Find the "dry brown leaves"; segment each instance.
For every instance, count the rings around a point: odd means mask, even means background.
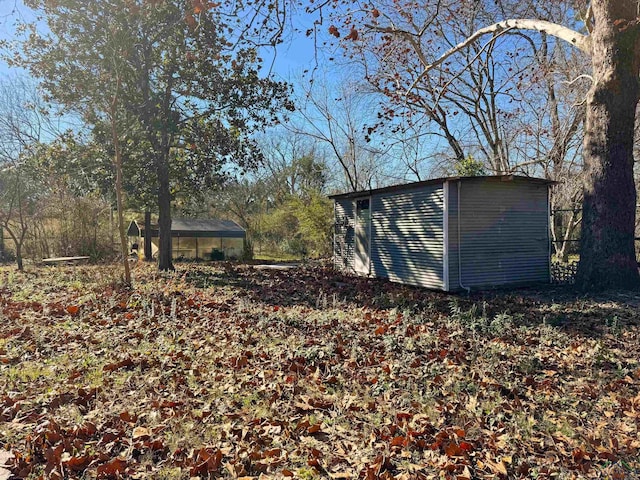
[[[184,266],[181,273],[159,276],[150,265],[138,269],[134,290],[122,290],[112,283],[112,267],[47,268],[21,275],[0,267],[0,478],[230,478],[454,479],[507,478],[636,478],[640,475],[640,346],[638,340],[638,299],[630,294],[587,299],[559,290],[497,294],[465,298],[359,278],[347,278],[319,266],[279,272],[225,264],[221,266]]]

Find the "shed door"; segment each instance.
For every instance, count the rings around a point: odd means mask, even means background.
[[[369,275],[370,271],[370,257],[369,259],[370,243],[371,218],[370,211],[370,198],[362,199],[356,201],[355,244],[354,269],[357,273]]]

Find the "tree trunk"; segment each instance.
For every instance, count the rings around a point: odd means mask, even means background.
[[[636,1],[627,0],[592,1],[594,19],[592,63],[594,84],[588,95],[584,143],[585,180],[582,228],[577,284],[581,289],[626,288],[636,287],[640,283],[634,248],[634,238],[636,191],[633,175],[633,152],[635,113],[639,97],[639,43],[638,26],[633,24],[636,17]]]
[[[145,218],[144,223],[145,227],[144,242],[144,253],[145,261],[152,261],[152,246],[151,237],[152,239],[151,232],[151,213],[148,209],[145,213]]]
[[[116,196],[117,204],[118,226],[119,233],[124,274],[124,282],[126,286],[131,286],[131,275],[128,256],[128,246],[125,233],[124,219],[123,210],[124,210],[122,194],[122,161],[118,136],[114,117],[111,118],[113,139],[115,152],[115,156],[114,160],[116,173]]]
[[[115,244],[115,240],[114,236],[115,226],[113,210],[113,206],[111,202],[110,203],[110,241],[110,251],[113,252],[113,249]]]
[[[171,212],[171,197],[170,192],[168,163],[166,158],[162,158],[158,160],[157,168],[158,180],[158,201],[159,217],[158,221],[159,231],[159,242],[158,265],[159,270],[163,271],[174,270],[172,262]]]
[[[17,267],[19,271],[23,271],[24,270],[23,266],[22,249],[22,244],[18,242],[16,242],[16,259]]]
[[[9,227],[8,223],[5,223],[5,227],[14,244],[17,267],[19,271],[23,271],[23,267],[22,248],[24,241],[25,236],[27,231],[23,221],[22,224],[22,230],[20,234],[19,234],[10,228]]]

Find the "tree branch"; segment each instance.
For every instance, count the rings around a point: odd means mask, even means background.
[[[589,36],[586,36],[566,27],[554,23],[541,20],[525,19],[509,19],[483,28],[478,30],[462,42],[450,49],[435,61],[424,68],[426,72],[440,65],[449,57],[473,43],[481,37],[490,34],[495,36],[500,35],[503,31],[516,29],[543,32],[565,41],[575,46],[582,51],[590,55],[591,53],[591,40]]]

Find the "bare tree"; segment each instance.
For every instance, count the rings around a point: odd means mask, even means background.
[[[420,9],[415,9],[415,2],[380,0],[339,10],[334,17],[336,23],[342,21],[351,31],[342,42],[348,57],[359,60],[365,78],[378,92],[388,97],[383,109],[384,115],[374,127],[409,130],[418,127],[429,132],[432,139],[430,148],[436,148],[453,162],[461,162],[470,155],[485,162],[488,170],[497,173],[509,173],[540,162],[531,146],[532,130],[552,131],[548,117],[539,126],[532,122],[531,114],[545,110],[547,95],[532,95],[532,88],[539,94],[545,79],[540,61],[541,41],[520,31],[507,29],[483,43],[471,42],[441,63],[437,61],[442,50],[454,48],[487,22],[501,15],[531,13],[565,18],[568,9],[559,6],[541,7],[534,2],[482,1],[423,1]],[[551,42],[549,58],[555,59],[555,42]],[[425,72],[425,65],[432,65],[432,70]],[[334,35],[341,36],[334,24]],[[555,81],[555,75],[546,77]]]
[[[388,147],[367,140],[367,126],[375,114],[375,106],[370,97],[353,82],[336,84],[335,91],[325,82],[314,79],[311,83],[303,84],[303,90],[299,96],[298,107],[299,121],[293,122],[287,127],[291,132],[307,136],[328,149],[330,155],[343,175],[343,190],[355,191],[376,187],[384,181],[385,155],[388,151]]]
[[[8,164],[15,163],[20,156],[40,142],[57,137],[60,131],[60,126],[55,115],[51,115],[52,107],[45,104],[36,85],[21,77],[4,77],[0,81],[0,164]]]
[[[14,244],[17,267],[21,272],[24,268],[23,263],[23,247],[29,228],[29,220],[32,216],[34,212],[34,203],[27,190],[22,170],[19,165],[11,165],[0,172],[0,225],[8,234]]]
[[[261,168],[264,172],[263,178],[268,179],[272,184],[272,188],[280,197],[291,196],[301,196],[305,190],[313,189],[322,192],[327,185],[329,178],[329,170],[324,157],[324,151],[318,145],[318,141],[310,138],[307,134],[295,133],[285,130],[273,130],[259,139],[259,143],[263,156]]]
[[[35,86],[23,79],[17,78],[5,78],[0,85],[0,225],[7,233],[14,243],[17,265],[19,270],[23,270],[23,246],[36,210],[35,203],[36,189],[34,189],[24,164],[25,160],[34,153],[37,144],[45,138],[57,135],[56,126],[47,115],[48,111]]]

